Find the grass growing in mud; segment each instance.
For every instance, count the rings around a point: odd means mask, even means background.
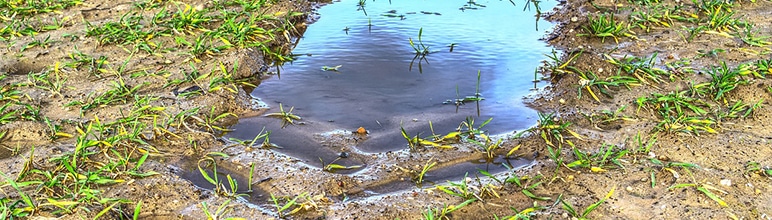
[[[291,35],[298,32],[293,23],[302,13],[291,11],[269,11],[272,1],[216,1],[206,7],[180,2],[138,1],[110,22],[87,18],[81,23],[70,17],[56,15],[56,11],[84,5],[81,1],[54,0],[38,2],[11,1],[0,3],[3,19],[0,38],[12,56],[19,58],[37,58],[37,51],[87,39],[97,43],[96,48],[113,48],[118,54],[106,54],[84,47],[73,47],[67,55],[50,61],[43,70],[0,75],[0,142],[25,159],[19,172],[1,173],[0,188],[8,194],[0,201],[0,218],[42,215],[139,219],[151,198],[133,200],[112,196],[110,189],[159,174],[146,166],[150,160],[184,152],[172,149],[179,147],[202,153],[199,144],[201,137],[215,139],[214,133],[227,132],[224,123],[236,117],[232,110],[222,106],[200,107],[178,107],[177,103],[194,100],[198,102],[209,96],[231,97],[250,81],[236,76],[240,70],[238,62],[228,62],[224,56],[238,49],[250,48],[263,54],[277,64],[291,59],[286,48],[276,41],[291,41]],[[705,170],[693,163],[662,161],[651,155],[663,153],[658,141],[674,137],[703,138],[729,130],[734,123],[753,119],[764,107],[765,99],[743,100],[737,98],[737,92],[767,78],[770,60],[761,59],[751,62],[710,67],[692,66],[688,57],[680,62],[658,63],[665,58],[655,53],[641,56],[616,56],[620,51],[600,52],[588,49],[560,58],[553,52],[548,68],[554,80],[575,78],[578,83],[567,89],[571,95],[599,107],[585,115],[593,126],[606,128],[607,124],[654,123],[643,127],[627,146],[622,142],[593,143],[594,136],[582,136],[581,120],[561,112],[540,114],[537,126],[528,130],[554,163],[549,178],[539,174],[529,176],[508,172],[504,178],[484,172],[433,189],[458,199],[438,207],[416,207],[415,214],[422,210],[424,219],[443,219],[463,214],[455,211],[479,205],[492,209],[510,194],[521,196],[527,205],[504,203],[507,210],[487,217],[509,219],[526,219],[561,213],[580,219],[613,213],[603,206],[614,195],[617,185],[588,190],[592,195],[550,190],[583,175],[616,175],[637,172],[632,168],[644,163],[651,189],[664,183],[669,194],[695,193],[718,207],[736,205],[735,192],[722,189],[691,174]],[[732,38],[746,46],[737,50],[717,48],[700,52],[694,59],[719,59],[726,54],[740,50],[752,54],[768,54],[770,44],[762,26],[738,18],[738,7],[727,1],[697,1],[675,6],[655,1],[631,1],[632,7],[644,8],[624,15],[625,6],[614,10],[597,6],[602,13],[591,15],[579,34],[611,44],[606,38],[614,38],[616,42],[632,41],[663,29],[680,33],[682,42],[694,42],[712,36]],[[460,124],[457,131],[425,137],[401,132],[412,152],[420,152],[425,147],[452,149],[451,145],[464,142],[475,144],[480,157],[491,159],[506,152],[507,140],[488,137],[483,128],[490,120],[477,125],[471,118]],[[200,164],[200,174],[216,186],[215,193],[229,200],[219,204],[200,202],[200,211],[209,219],[225,218],[233,210],[231,200],[241,196],[238,188],[251,190],[254,167],[250,167],[249,186],[239,186],[231,176],[217,177],[215,159],[205,159]],[[296,194],[270,193],[274,215],[283,218],[316,207],[316,199],[306,193]],[[44,141],[28,145],[20,143],[11,127],[25,123],[41,124]],[[742,175],[748,178],[772,176],[767,161],[743,161]],[[424,176],[441,163],[430,158],[412,173],[417,184],[424,182]],[[576,62],[585,60],[584,56],[600,57],[614,70],[598,71]],[[262,131],[249,142],[239,141],[248,147],[272,148],[268,131]],[[289,125],[300,117],[280,106],[279,112],[271,114]],[[606,105],[631,91],[648,91],[615,107]],[[418,32],[418,44],[411,41],[417,56],[429,53]],[[333,160],[323,164],[325,172],[351,168],[339,165]],[[47,156],[39,150],[52,145],[63,146],[60,151]],[[63,99],[63,103],[35,101],[48,96]],[[486,6],[470,1],[463,10],[473,10]],[[55,116],[62,107],[71,107],[64,117]],[[517,153],[521,144],[505,153],[508,157]],[[88,79],[88,89],[73,87]],[[170,90],[171,94],[152,92],[159,87]],[[31,17],[49,15],[36,23]],[[364,12],[364,0],[359,5]],[[55,34],[61,30],[69,34]]]
[[[754,203],[737,197],[753,196],[753,192],[731,188],[734,171],[716,171],[712,169],[746,161],[734,161],[757,156],[735,156],[728,158],[715,155],[735,151],[707,150],[703,148],[717,145],[706,142],[720,141],[729,148],[747,149],[741,144],[723,141],[729,137],[750,133],[741,126],[756,131],[766,115],[767,94],[762,94],[769,72],[765,55],[770,51],[768,39],[761,30],[769,28],[756,22],[760,17],[747,15],[767,6],[769,2],[725,1],[705,1],[680,3],[653,1],[629,1],[625,3],[590,2],[599,12],[583,14],[588,20],[575,25],[581,31],[570,35],[586,37],[579,42],[581,53],[573,52],[560,57],[555,54],[547,55],[549,61],[543,70],[559,85],[564,80],[572,84],[570,89],[552,89],[560,92],[576,90],[574,101],[558,94],[561,105],[568,102],[577,107],[559,106],[568,109],[559,111],[578,124],[588,124],[596,129],[577,128],[578,132],[602,137],[566,142],[572,149],[568,151],[543,136],[548,156],[555,164],[554,175],[560,186],[570,185],[576,174],[584,169],[592,173],[604,173],[609,181],[625,181],[642,176],[648,176],[650,189],[640,191],[634,183],[623,192],[635,197],[651,195],[655,192],[665,191],[671,194],[651,199],[657,203],[672,204],[672,199],[681,200],[687,196],[690,203],[673,206],[673,211],[662,211],[670,214],[719,218],[723,215],[736,219],[746,217],[757,218],[761,215],[758,208],[735,209],[731,208]],[[730,42],[736,43],[706,43],[706,49],[674,46],[656,38],[660,36],[683,43]],[[700,213],[683,213],[705,199],[714,205]],[[586,217],[568,204],[564,209],[570,216],[581,218]],[[665,50],[641,48],[627,44],[651,44],[652,48],[667,45]],[[610,209],[604,213],[634,218],[631,214]],[[700,161],[700,165],[673,161],[670,157]],[[579,111],[589,123],[583,123],[580,118],[570,117]],[[764,175],[753,163],[752,173]],[[619,42],[604,41],[611,36]],[[606,63],[598,63],[598,57],[602,57]],[[661,140],[667,140],[667,145],[660,145]],[[590,96],[590,99],[581,100],[582,96]],[[569,48],[578,46],[568,42]]]
[[[48,62],[40,71],[23,69],[19,74],[2,72],[0,78],[4,85],[0,93],[0,146],[18,149],[14,152],[25,156],[21,170],[1,173],[0,187],[6,194],[0,202],[0,218],[34,217],[40,215],[120,219],[136,219],[145,214],[142,208],[147,201],[117,197],[110,190],[161,173],[144,168],[148,161],[167,156],[169,146],[191,145],[196,152],[196,135],[227,131],[221,124],[237,115],[215,106],[205,108],[173,106],[164,100],[188,100],[208,96],[234,96],[242,85],[250,86],[250,79],[234,75],[240,73],[238,61],[228,62],[218,56],[240,49],[250,48],[263,54],[270,61],[278,63],[291,60],[284,42],[292,41],[289,36],[299,34],[295,24],[305,13],[272,8],[278,1],[214,1],[207,8],[179,2],[137,1],[122,9],[110,9],[121,14],[113,20],[104,21],[92,16],[92,9],[82,1],[66,0],[45,1],[5,1],[0,4],[0,39],[10,55],[22,60],[39,58],[37,62]],[[216,193],[232,198],[240,196],[237,183],[229,175],[224,180],[207,173],[202,165],[201,173],[217,186]],[[17,129],[20,123],[36,123],[46,130],[39,131],[48,141],[20,142]],[[73,47],[65,57],[48,57],[38,51],[56,47]],[[201,203],[206,216],[212,218],[227,214],[227,202],[210,211],[206,203]],[[72,9],[84,11],[82,22],[67,13]],[[61,98],[62,102],[35,101],[46,97]],[[172,68],[166,68],[175,63],[186,64],[190,68]],[[172,97],[159,91],[168,87],[174,89]],[[200,163],[209,163],[216,174],[216,166],[213,159]],[[60,152],[42,154],[37,151],[49,152],[55,146]],[[81,47],[95,41],[95,49]],[[168,80],[163,88],[156,82]]]

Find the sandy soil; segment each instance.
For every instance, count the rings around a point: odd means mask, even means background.
[[[32,82],[27,73],[53,72],[59,65],[69,61],[73,48],[95,57],[106,56],[109,63],[101,77],[88,68],[59,67],[67,79],[60,91],[54,92],[43,86],[16,86],[24,95],[20,101],[40,108],[40,115],[61,126],[61,132],[76,135],[90,123],[118,121],[134,110],[134,101],[108,104],[86,110],[65,104],[75,101],[87,102],[122,81],[130,87],[141,85],[136,95],[158,97],[147,104],[166,107],[157,119],[167,119],[187,110],[203,107],[195,116],[166,127],[167,132],[146,128],[142,131],[145,143],[138,148],[151,156],[139,170],[159,173],[145,178],[115,174],[125,182],[98,186],[101,198],[122,198],[130,201],[114,206],[92,203],[79,205],[70,212],[63,212],[45,201],[50,195],[34,188],[24,189],[38,205],[33,217],[90,218],[97,215],[94,210],[110,210],[103,218],[114,219],[131,216],[138,201],[142,201],[139,219],[205,219],[204,204],[213,212],[222,204],[227,203],[219,216],[252,219],[280,218],[270,198],[275,194],[283,204],[300,194],[297,204],[283,213],[294,219],[419,219],[427,209],[461,204],[465,199],[447,194],[432,186],[415,187],[411,180],[431,158],[439,163],[434,170],[443,170],[465,161],[480,158],[479,150],[470,144],[456,144],[453,149],[427,148],[412,152],[407,150],[375,154],[351,152],[369,165],[363,171],[352,174],[331,173],[268,149],[248,147],[221,138],[201,120],[228,112],[241,116],[262,115],[265,110],[256,105],[241,84],[232,82],[227,89],[209,91],[213,86],[207,82],[188,82],[175,86],[163,87],[171,79],[183,79],[192,71],[191,62],[202,72],[217,71],[221,62],[228,70],[240,64],[233,77],[257,84],[261,78],[275,71],[258,50],[230,49],[218,54],[202,55],[199,62],[182,52],[168,51],[159,55],[133,51],[132,44],[100,44],[97,38],[85,36],[85,21],[95,25],[104,24],[136,9],[131,1],[91,1],[52,13],[39,14],[41,23],[55,18],[64,23],[60,29],[7,41],[0,68],[7,76],[2,82],[4,88]],[[546,10],[543,16],[558,24],[553,33],[544,38],[558,50],[564,52],[562,62],[581,52],[569,65],[583,71],[592,71],[601,79],[616,75],[619,68],[607,62],[605,54],[617,58],[628,56],[646,57],[657,53],[654,65],[676,75],[673,79],[625,88],[609,88],[612,98],[599,94],[597,102],[580,86],[583,82],[576,73],[561,74],[544,70],[553,83],[529,98],[532,107],[546,113],[554,113],[555,119],[572,123],[568,128],[578,134],[562,133],[579,151],[594,154],[611,145],[630,151],[614,164],[594,165],[596,169],[567,166],[578,158],[567,142],[563,147],[563,165],[551,159],[547,144],[538,133],[525,133],[522,137],[506,136],[499,156],[520,145],[515,154],[536,161],[527,168],[495,175],[502,180],[518,175],[526,185],[540,183],[526,189],[543,200],[530,198],[523,193],[524,186],[500,182],[478,175],[466,179],[477,200],[445,217],[453,219],[487,219],[514,215],[529,208],[542,206],[529,213],[531,218],[544,219],[580,218],[569,213],[559,199],[571,204],[579,214],[612,191],[609,198],[585,217],[596,219],[772,219],[772,178],[763,172],[772,165],[772,129],[765,123],[772,113],[769,109],[768,79],[743,76],[744,82],[719,100],[699,96],[710,115],[718,115],[736,102],[759,103],[763,106],[744,118],[725,118],[710,126],[717,133],[699,132],[660,131],[657,126],[662,119],[653,106],[637,107],[636,100],[653,94],[687,90],[691,86],[711,80],[707,70],[723,61],[730,67],[769,58],[770,46],[751,46],[736,37],[704,31],[686,43],[687,28],[696,25],[685,22],[672,22],[669,27],[653,25],[649,32],[636,28],[634,37],[620,37],[618,43],[611,38],[582,37],[588,14],[615,13],[620,19],[644,8],[631,2],[599,1],[566,1],[554,10]],[[40,120],[17,120],[0,126],[7,133],[0,143],[8,151],[0,150],[0,171],[12,177],[25,172],[31,159],[32,169],[62,170],[50,159],[76,150],[76,138],[61,137],[51,142],[49,127]],[[253,185],[255,192],[249,202],[197,187],[180,176],[211,152],[223,152],[228,158],[214,157],[218,167],[242,179],[248,175],[250,165],[255,164]],[[281,2],[266,9],[267,13],[285,19],[261,25],[288,24],[294,28],[283,32],[270,46],[285,54],[291,50],[293,36],[297,36],[314,16],[311,3],[305,1]],[[760,34],[771,34],[770,1],[736,3],[732,10],[737,18],[754,23]],[[368,136],[345,131],[309,135],[332,146],[352,146]],[[637,152],[636,134],[646,141],[657,137],[649,152]],[[603,122],[602,110],[614,111],[627,105],[618,115],[626,119]],[[686,58],[695,72],[664,67]],[[45,47],[22,48],[49,35],[54,42]],[[2,184],[3,198],[18,199],[20,195],[7,184]],[[197,87],[205,92],[191,97],[180,97],[178,92]],[[238,117],[229,116],[209,124],[223,126],[234,123]],[[686,11],[695,12],[694,3],[667,1],[665,5],[681,4]],[[203,9],[213,5],[208,1],[187,1],[194,8]],[[156,43],[173,46],[174,38],[158,36]],[[163,4],[172,11],[181,9],[174,2],[148,1]],[[725,51],[701,56],[700,52],[719,48]],[[142,10],[142,16],[151,16],[161,9]],[[292,17],[285,11],[301,11],[309,14]],[[703,191],[709,191],[727,204],[722,205]],[[697,166],[684,168],[677,163],[689,163]],[[90,159],[96,162],[105,160],[97,155]],[[176,36],[194,37],[184,31]],[[148,73],[138,77],[129,77],[136,73]]]

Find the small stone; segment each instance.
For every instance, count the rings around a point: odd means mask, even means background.
[[[578,21],[578,17],[571,17],[570,21],[571,19],[571,22],[577,22]]]
[[[731,186],[732,182],[731,184],[731,180],[727,179],[722,179],[720,182],[721,185],[726,186]]]
[[[631,192],[633,192],[633,188],[631,186],[627,186],[626,189],[626,191]]]
[[[566,102],[566,100],[561,98],[560,100],[559,98],[559,103],[561,104],[565,104]]]

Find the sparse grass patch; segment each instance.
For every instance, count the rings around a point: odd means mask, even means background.
[[[143,19],[142,15],[136,12],[126,12],[117,22],[113,21],[108,22],[101,26],[95,26],[88,22],[86,24],[87,27],[86,32],[86,37],[97,37],[100,45],[134,43],[140,41],[144,41],[152,37],[154,34],[149,31],[144,29],[144,25],[142,23]]]
[[[545,201],[552,200],[552,198],[543,196],[539,196],[535,195],[532,191],[534,191],[536,187],[540,186],[544,182],[542,181],[543,175],[538,175],[534,177],[526,176],[519,176],[511,172],[510,176],[505,179],[505,183],[511,183],[515,184],[522,193],[529,198],[533,200],[541,201]]]
[[[68,74],[60,69],[60,64],[58,61],[51,70],[45,70],[39,73],[30,73],[27,75],[29,84],[37,88],[43,89],[49,91],[53,97],[62,97],[61,92],[68,78],[66,77]]]
[[[70,62],[65,62],[64,66],[77,70],[83,66],[88,66],[89,70],[87,71],[91,74],[101,79],[101,74],[108,73],[109,71],[109,63],[106,56],[100,56],[96,58],[90,55],[80,52],[76,46],[69,55]]]
[[[714,191],[720,192],[723,194],[728,194],[727,192],[714,187],[708,184],[699,184],[690,169],[691,168],[700,168],[695,164],[690,163],[674,162],[670,162],[665,164],[660,161],[656,159],[651,159],[651,162],[658,166],[661,166],[663,171],[666,171],[672,175],[675,179],[679,179],[681,175],[674,168],[679,168],[689,175],[692,183],[685,183],[675,184],[667,188],[669,191],[682,188],[693,188],[702,193],[723,207],[728,207],[728,204],[724,201],[719,196],[714,193]],[[651,174],[652,187],[656,185],[655,175]]]
[[[620,121],[624,122],[629,121],[636,121],[636,119],[632,117],[624,115],[623,113],[627,106],[624,105],[613,111],[609,110],[601,110],[599,114],[593,113],[588,114],[582,113],[590,122],[596,129],[603,130],[599,125],[607,126],[612,123]]]
[[[229,117],[233,117],[238,118],[238,116],[233,113],[229,112],[224,112],[217,115],[216,107],[212,106],[210,109],[209,113],[202,118],[200,118],[197,116],[190,116],[197,120],[199,126],[204,127],[210,132],[217,132],[228,131],[228,129],[218,125],[223,120]]]
[[[47,49],[51,44],[55,42],[50,39],[50,35],[48,35],[42,40],[38,39],[34,39],[29,43],[22,47],[19,52],[23,52],[28,49],[36,47],[41,47],[45,49]]]
[[[609,90],[613,87],[624,87],[629,90],[631,86],[636,86],[640,85],[640,81],[636,78],[630,76],[616,75],[610,76],[605,79],[599,79],[597,75],[591,71],[583,72],[578,70],[580,80],[579,81],[579,86],[577,90],[578,96],[577,98],[581,99],[583,89],[587,91],[594,100],[600,103],[600,100],[594,91],[595,90],[609,98],[613,98],[613,97]]]
[[[617,59],[605,54],[604,55],[609,63],[619,67],[618,74],[625,73],[634,77],[641,83],[650,85],[649,81],[656,83],[663,83],[662,77],[666,78],[671,81],[675,81],[675,75],[668,72],[655,66],[656,57],[659,54],[655,53],[648,57],[625,56],[625,58]],[[656,85],[652,85],[652,86],[656,87]]]
[[[673,19],[669,16],[676,13],[680,10],[681,6],[676,6],[672,8],[667,7],[661,4],[652,5],[647,4],[648,6],[643,9],[644,10],[631,12],[630,17],[632,24],[642,29],[647,32],[647,33],[651,31],[652,26],[666,27],[670,28],[673,24]]]
[[[618,39],[620,37],[625,37],[636,38],[633,33],[629,31],[629,25],[628,25],[621,21],[617,21],[614,17],[614,13],[605,13],[594,16],[588,14],[588,25],[582,27],[588,33],[577,34],[577,36],[581,36],[600,37],[603,43],[606,37],[610,37],[614,38],[615,42],[619,44]]]
[[[107,105],[125,104],[132,100],[137,94],[138,90],[147,84],[138,84],[134,86],[130,86],[126,84],[122,77],[119,77],[118,81],[112,81],[112,88],[100,94],[92,97],[90,101],[86,102],[78,101],[74,101],[66,104],[65,106],[80,106],[81,113],[96,108]]]
[[[14,0],[8,0],[0,2],[0,15],[7,17],[11,17],[15,14],[23,16],[30,16],[43,13],[49,13],[54,12],[74,6],[83,4],[83,0],[46,0],[36,1]]]
[[[149,154],[147,148],[153,148],[140,139],[134,129],[145,127],[141,126],[128,127],[117,124],[110,125],[101,123],[97,117],[85,127],[77,128],[78,133],[75,143],[74,150],[50,158],[51,165],[43,166],[32,163],[34,154],[34,148],[32,149],[25,165],[15,180],[5,177],[3,187],[11,186],[17,192],[19,197],[13,196],[8,199],[20,198],[19,206],[14,205],[13,212],[15,216],[31,214],[38,211],[45,211],[55,214],[70,214],[79,209],[86,210],[98,210],[96,217],[105,216],[109,213],[122,216],[130,211],[119,205],[130,203],[127,199],[103,197],[101,188],[126,181],[129,179],[146,177],[159,174],[152,171],[143,171],[139,168],[144,164]],[[27,196],[33,191],[35,196]]]
[[[597,202],[592,204],[586,208],[585,208],[583,212],[579,213],[576,210],[571,203],[562,198],[562,193],[557,200],[562,204],[563,209],[567,211],[569,215],[573,217],[582,220],[590,219],[588,217],[588,215],[612,196],[614,192],[616,187],[613,187],[606,195],[605,197],[601,199]]]
[[[761,35],[760,30],[754,30],[754,25],[748,24],[739,32],[735,35],[748,45],[759,47],[766,47],[772,45],[772,42],[769,41],[770,36],[765,35]]]
[[[568,59],[564,61],[558,56],[556,51],[553,49],[549,55],[545,54],[549,60],[545,62],[546,69],[548,70],[551,79],[555,79],[569,73],[575,73],[576,68],[570,65],[572,62],[584,52],[580,51],[575,53],[568,54]]]
[[[638,109],[648,106],[654,109],[662,119],[657,126],[658,129],[670,132],[679,131],[690,133],[699,134],[700,130],[710,133],[717,133],[713,128],[716,122],[704,116],[709,112],[704,108],[710,108],[705,102],[699,99],[687,96],[687,91],[681,91],[679,92],[673,92],[666,94],[653,93],[651,97],[642,97],[637,99]]]
[[[583,139],[583,137],[573,131],[569,129],[572,123],[560,120],[554,113],[541,113],[537,113],[539,117],[537,126],[528,129],[517,134],[516,137],[521,136],[524,132],[528,132],[537,133],[545,142],[548,146],[562,148],[563,144],[570,141],[567,140],[564,135],[566,133],[572,137],[579,139]]]
[[[315,204],[312,203],[312,199],[306,191],[298,195],[293,198],[291,197],[278,197],[271,193],[271,199],[273,202],[276,209],[277,216],[280,218],[283,218],[300,212],[306,209],[306,207],[315,208]]]
[[[226,219],[233,219],[231,218],[225,218],[224,216],[228,214],[231,211],[232,207],[228,205],[230,204],[231,200],[226,200],[226,201],[221,204],[221,205],[217,207],[217,209],[213,212],[205,201],[201,203],[202,210],[207,218],[207,219],[211,220]]]
[[[625,149],[620,148],[615,145],[609,144],[603,144],[599,149],[598,153],[590,154],[581,151],[575,147],[573,149],[574,155],[576,158],[576,160],[570,163],[566,164],[566,167],[571,168],[590,168],[590,172],[606,172],[607,165],[611,163],[623,169],[626,169],[622,164],[622,158],[626,156],[629,151]]]
[[[769,166],[763,167],[762,167],[760,163],[753,161],[751,161],[745,164],[745,170],[744,174],[746,177],[750,174],[756,174],[762,176],[772,177],[772,170]]]

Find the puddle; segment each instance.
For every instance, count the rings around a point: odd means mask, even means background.
[[[460,123],[470,118],[476,121],[475,128],[488,119],[494,119],[482,129],[495,135],[526,129],[535,124],[537,113],[524,105],[523,99],[534,87],[534,72],[550,49],[544,42],[538,40],[552,24],[542,21],[537,21],[532,11],[525,11],[507,1],[492,1],[465,7],[466,0],[455,3],[443,0],[376,2],[366,2],[366,14],[357,8],[357,1],[345,0],[323,7],[318,11],[321,17],[317,22],[309,26],[293,53],[300,54],[293,63],[284,65],[280,74],[264,81],[250,94],[271,106],[267,113],[278,112],[280,102],[286,110],[294,106],[292,113],[302,117],[298,124],[282,127],[280,119],[260,116],[240,119],[224,137],[250,140],[264,128],[271,131],[270,141],[282,147],[274,150],[299,159],[305,163],[320,168],[331,161],[344,166],[354,166],[362,168],[335,172],[345,174],[354,173],[378,162],[370,154],[407,149],[406,142],[399,131],[403,126],[411,136],[417,134],[423,137],[431,135],[429,124],[431,120],[435,133],[442,134],[456,130]],[[461,179],[464,172],[474,177],[479,169],[494,173],[507,171],[501,162],[515,168],[526,166],[532,160],[499,158],[492,162],[474,160],[454,161],[430,171],[426,176],[427,185]],[[363,194],[375,195],[416,187],[412,181],[384,180],[364,188]],[[408,40],[410,38],[417,42],[420,29],[422,44],[429,46],[430,54],[415,60],[415,53]],[[364,138],[359,138],[349,132],[331,140],[323,134],[338,130],[353,131],[360,127],[366,128],[370,133]],[[459,105],[447,104],[446,100],[462,99],[479,93],[485,100]],[[542,4],[543,9],[554,7],[555,2]]]
[[[261,189],[259,184],[271,180],[257,177],[253,180],[251,190],[249,188],[249,180],[247,176],[235,171],[221,163],[217,163],[217,179],[221,184],[222,189],[226,192],[234,192],[235,188],[235,194],[241,194],[240,198],[244,199],[254,204],[267,204],[270,194]],[[182,178],[189,180],[197,187],[204,190],[212,191],[217,187],[206,179],[197,166],[193,159],[189,158],[181,161],[189,161],[180,165],[177,174]],[[215,178],[212,166],[209,166],[204,168],[204,170],[210,178]],[[227,176],[230,175],[232,180],[236,183],[235,187],[230,186]],[[202,166],[206,166],[207,162],[201,162]],[[247,175],[249,171],[246,171]]]
[[[412,127],[412,133],[428,134],[428,121],[432,121],[438,133],[452,131],[468,117],[475,117],[479,123],[489,118],[495,118],[484,128],[494,134],[526,129],[534,124],[537,113],[523,104],[522,99],[533,88],[534,70],[550,49],[540,39],[551,24],[544,21],[537,22],[541,31],[536,31],[534,12],[522,11],[522,7],[513,7],[509,1],[486,1],[486,7],[475,6],[476,10],[460,10],[467,2],[460,1],[456,4],[441,0],[378,2],[368,2],[366,6],[367,15],[356,9],[357,1],[345,0],[320,8],[321,18],[309,27],[293,53],[309,55],[297,57],[294,62],[283,67],[281,75],[264,81],[251,93],[273,107],[269,112],[276,112],[279,102],[287,108],[294,105],[293,113],[302,116],[305,122],[324,122],[329,129],[355,129],[361,126],[373,133],[398,133],[400,124]],[[273,129],[272,141],[285,147],[290,154],[308,160],[316,160],[319,153],[309,139],[297,136],[301,132],[322,133],[330,130],[291,131],[295,125],[284,129]],[[251,138],[264,126],[278,127],[280,120],[242,119],[229,136]],[[408,42],[409,38],[416,39],[422,27],[422,41],[433,53],[427,55],[420,74],[416,69],[408,70],[415,53]],[[400,135],[387,135],[392,137],[375,144],[364,143],[358,146],[365,152],[381,152],[405,148]],[[446,101],[476,94],[478,70],[481,73],[479,91],[485,99],[479,102],[480,117],[475,102],[464,105],[442,104]],[[298,155],[298,149],[289,146],[303,146],[309,156]],[[340,65],[337,71],[323,71],[322,66],[333,67]],[[545,3],[541,8],[550,8],[555,3]],[[450,43],[455,45],[450,53]],[[291,135],[281,141],[283,135]]]

